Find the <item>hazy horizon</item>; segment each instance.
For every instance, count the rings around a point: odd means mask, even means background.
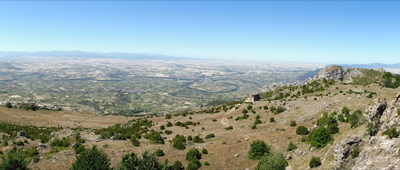
[[[1,51],[80,51],[104,53],[141,53],[200,59],[239,60],[279,62],[291,62],[333,64],[359,64],[382,63],[391,64],[400,55],[400,33],[398,35],[400,15],[397,10],[400,6],[400,1],[283,1],[220,1],[216,2],[210,1],[193,2],[179,1],[152,1],[148,2],[138,1],[43,1],[39,2],[19,1],[15,2],[4,1],[0,3],[3,8],[1,18],[3,25],[0,29],[2,36],[0,40]]]

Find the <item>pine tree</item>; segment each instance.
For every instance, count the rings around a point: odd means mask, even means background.
[[[96,145],[93,145],[91,149],[88,149],[82,152],[76,157],[77,159],[73,164],[71,170],[111,170],[110,166],[111,164],[107,154],[100,150],[98,150]]]

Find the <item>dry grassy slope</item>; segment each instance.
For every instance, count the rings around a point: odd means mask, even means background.
[[[120,163],[122,156],[129,152],[142,153],[147,149],[151,152],[162,148],[166,156],[159,158],[163,161],[167,159],[172,163],[176,160],[181,160],[185,166],[189,163],[185,160],[185,155],[189,149],[195,147],[200,149],[206,148],[210,154],[202,156],[201,163],[208,161],[212,166],[200,169],[254,169],[258,161],[252,161],[247,158],[250,143],[255,140],[263,140],[275,150],[288,154],[286,150],[290,142],[295,142],[304,155],[298,155],[293,151],[289,152],[294,159],[289,160],[291,169],[306,169],[312,156],[322,157],[322,166],[317,169],[327,169],[332,167],[334,162],[333,151],[336,143],[349,134],[357,134],[362,137],[365,132],[365,125],[351,130],[348,124],[340,123],[340,134],[333,135],[335,139],[332,144],[320,149],[309,151],[309,145],[299,142],[302,136],[294,134],[297,126],[302,125],[310,128],[324,112],[340,111],[345,105],[353,111],[357,109],[364,111],[373,100],[366,97],[339,93],[340,89],[344,92],[350,90],[360,89],[372,91],[391,99],[397,94],[397,90],[380,88],[376,85],[365,86],[343,85],[338,83],[331,86],[324,94],[331,92],[330,96],[316,97],[317,101],[313,100],[316,94],[307,94],[307,100],[304,96],[292,101],[288,101],[285,106],[288,110],[278,115],[274,115],[268,111],[258,107],[267,106],[276,106],[278,102],[259,101],[255,103],[253,107],[257,114],[249,113],[250,118],[240,121],[234,121],[235,118],[242,115],[241,111],[249,104],[242,104],[239,109],[213,114],[199,114],[184,116],[173,116],[171,120],[160,117],[151,118],[154,124],[152,129],[159,130],[161,125],[166,125],[169,120],[173,123],[179,121],[183,122],[190,121],[201,123],[196,126],[191,126],[187,129],[175,126],[166,128],[174,132],[169,135],[163,134],[167,139],[165,145],[152,145],[145,139],[141,139],[141,147],[133,147],[129,141],[105,140],[98,142],[87,142],[84,146],[98,145],[110,156],[113,167],[117,167]],[[31,124],[39,126],[55,126],[59,124],[66,126],[72,126],[78,124],[88,128],[97,128],[125,122],[127,118],[114,116],[98,116],[67,112],[53,112],[41,111],[35,112],[17,111],[0,107],[0,120],[18,122],[22,124]],[[29,166],[34,169],[68,169],[75,159],[74,151],[70,149],[54,154],[49,154],[48,150],[41,154],[42,159],[39,163]],[[171,147],[168,141],[177,134],[194,136],[200,134],[203,138],[210,133],[214,133],[216,137],[211,139],[205,139],[206,143],[189,145],[186,150],[180,151]],[[250,128],[255,119],[256,115],[260,115],[263,123],[254,130]],[[95,135],[85,131],[81,137],[86,138]],[[298,125],[294,127],[289,126],[290,120],[296,120]],[[228,131],[223,128],[229,125],[234,126],[233,130]],[[268,122],[271,117],[275,117],[276,123]],[[0,148],[4,151],[10,150],[12,146]],[[30,142],[33,147],[37,142]],[[218,119],[217,123],[211,120]],[[226,119],[232,116],[234,119]],[[239,158],[235,156],[238,152]],[[32,146],[25,146],[26,149]]]

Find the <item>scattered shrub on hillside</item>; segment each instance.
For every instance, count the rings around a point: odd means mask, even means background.
[[[249,104],[247,107],[247,110],[251,110],[252,108],[251,104],[250,106]]]
[[[226,130],[232,130],[234,128],[231,126],[224,128]]]
[[[172,140],[172,147],[173,147],[179,150],[183,150],[186,149],[185,142],[186,144],[186,138],[182,135],[177,134]],[[188,138],[191,137],[190,135]]]
[[[173,133],[172,132],[171,130],[170,130],[165,130],[164,133],[168,135]]]
[[[164,130],[165,128],[164,124],[163,126],[162,124],[160,127],[160,130]]]
[[[140,146],[140,142],[139,141],[136,137],[132,136],[130,140],[133,146]]]
[[[244,113],[248,113],[248,110],[245,109],[241,112]]]
[[[190,161],[190,162],[197,159],[198,160],[202,158],[202,154],[195,148],[193,148],[189,150],[186,155],[186,160]]]
[[[256,129],[257,127],[254,123],[251,127],[251,129]]]
[[[198,135],[194,137],[193,140],[194,143],[204,143],[204,142],[203,138],[202,138]]]
[[[338,116],[338,120],[341,122],[345,122],[345,118],[344,118],[343,114],[339,114]]]
[[[257,160],[261,159],[263,155],[270,153],[270,147],[266,145],[264,141],[260,140],[256,140],[251,143],[249,153],[248,158],[253,160]]]
[[[255,168],[255,170],[285,170],[285,167],[288,166],[288,163],[282,153],[278,152],[270,152],[262,157]]]
[[[359,156],[360,152],[361,151],[359,147],[354,147],[353,150],[352,155],[351,153],[352,158],[355,158]]]
[[[164,140],[161,136],[159,132],[154,131],[152,132],[151,132],[145,135],[144,138],[150,140],[150,143],[155,144],[164,144]]]
[[[275,121],[274,117],[271,117],[270,120],[270,122],[275,122]]]
[[[375,123],[374,122],[368,123],[367,128],[368,135],[373,136],[375,136],[378,132],[380,128],[381,124],[379,121]]]
[[[165,155],[163,151],[164,150],[158,149],[153,153],[157,156],[160,157]]]
[[[345,115],[349,115],[350,111],[349,108],[347,108],[346,106],[342,108],[342,113]]]
[[[291,121],[290,123],[290,127],[293,127],[297,125],[296,121]]]
[[[191,135],[190,134],[187,138],[188,141],[192,141],[193,139]]]
[[[212,134],[208,134],[205,138],[205,139],[214,138],[215,137],[214,133],[210,133]]]
[[[351,128],[355,128],[364,123],[365,121],[365,120],[362,114],[362,111],[358,110],[354,111],[356,112],[352,112],[354,113],[348,116],[348,119],[347,119],[351,126]]]
[[[255,119],[260,119],[261,118],[258,114]]]
[[[328,116],[328,113],[324,113],[322,117],[321,118],[317,120],[317,125],[320,126],[327,126],[327,130],[328,129],[330,134],[335,134],[339,132],[338,124],[334,116],[335,115]]]
[[[326,128],[321,126],[316,129],[317,130],[312,131],[309,135],[309,140],[312,147],[316,147],[318,148],[326,146],[326,144],[332,141],[333,139],[330,134],[329,130]]]
[[[253,124],[254,125],[262,124],[262,121],[260,119],[256,119]]]
[[[210,166],[210,163],[206,161],[204,162],[204,166]]]
[[[111,169],[110,166],[111,165],[110,160],[106,154],[105,155],[104,151],[98,150],[96,145],[93,145],[91,149],[87,149],[82,152],[77,156],[77,160],[73,163],[71,170],[93,169],[102,170],[107,170]]]
[[[168,169],[168,161],[164,161],[166,162],[164,163],[159,162],[156,156],[155,157],[155,153],[149,155],[148,152],[149,151],[145,151],[142,156],[143,157],[138,157],[138,155],[134,153],[130,153],[125,155],[122,159],[122,162],[119,168],[121,170],[132,170],[130,169],[137,170],[148,169],[155,170]]]
[[[74,150],[76,154],[79,154],[85,150],[85,147],[80,143],[78,143],[74,145]]]
[[[301,135],[305,135],[309,134],[309,133],[308,129],[304,126],[298,126],[298,128],[296,130],[296,134]]]
[[[168,127],[172,127],[174,125],[170,122],[168,122],[166,126]]]
[[[396,127],[392,127],[394,128],[387,129],[387,130],[381,134],[385,135],[389,135],[388,136],[390,139],[399,137],[399,132],[398,132]]]
[[[217,122],[217,119],[212,119],[213,122]]]
[[[208,151],[206,149],[202,149],[202,154],[208,154]]]
[[[264,106],[264,108],[263,106],[264,110],[270,109],[267,107],[269,106]]]
[[[312,168],[317,167],[321,165],[321,161],[319,157],[314,157],[310,160],[309,164],[310,168]]]
[[[171,119],[172,117],[172,115],[170,114],[166,114],[165,118],[167,119]]]
[[[283,112],[287,110],[286,109],[285,107],[278,106],[274,112],[275,115]]]
[[[26,159],[23,153],[19,152],[13,152],[11,151],[7,153],[7,157],[2,156],[2,160],[0,164],[0,169],[3,170],[18,170],[16,169],[23,170],[28,170],[29,161],[27,160]]]
[[[183,165],[181,161],[178,160],[174,162],[172,166],[171,165],[172,170],[183,170],[184,169]]]
[[[291,151],[295,149],[297,149],[297,145],[293,144],[295,143],[290,142],[288,146],[288,147],[287,151]]]

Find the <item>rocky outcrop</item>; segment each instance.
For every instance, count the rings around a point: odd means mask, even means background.
[[[353,82],[352,77],[363,76],[363,70],[366,70],[362,68],[344,68],[344,69],[340,66],[330,66],[324,68],[314,76],[314,80],[323,79],[323,78],[333,80],[340,81],[344,81],[348,83]]]
[[[348,136],[339,142],[336,146],[334,152],[335,150],[335,152],[334,156],[336,161],[335,166],[336,169],[340,169],[344,166],[349,162],[349,158],[353,151],[353,148],[360,145],[362,141],[362,139],[356,136],[352,135],[350,136]]]
[[[384,112],[387,107],[387,105],[386,98],[382,96],[379,96],[375,101],[374,105],[369,107],[367,110],[368,116],[371,122],[372,121],[375,119],[380,120]]]
[[[365,148],[355,160],[355,165],[351,168],[354,170],[368,170],[372,169],[387,170],[393,170],[400,169],[400,164],[397,163],[400,162],[400,159],[398,151],[399,139],[389,139],[385,136],[374,136],[370,138],[367,146]]]

